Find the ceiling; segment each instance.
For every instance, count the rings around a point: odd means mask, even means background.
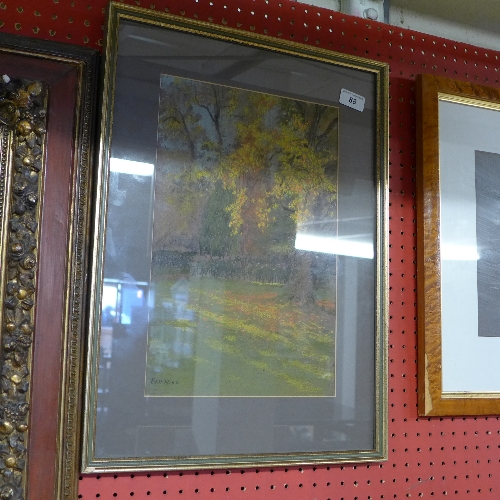
[[[479,46],[496,50],[500,50],[500,0],[385,0],[389,2],[389,23],[393,25]]]
[[[301,3],[327,8],[336,11],[341,10],[341,4],[344,12],[351,12],[356,4],[364,7],[384,3],[386,19],[392,25],[479,46],[496,50],[500,50],[500,0],[297,0]]]

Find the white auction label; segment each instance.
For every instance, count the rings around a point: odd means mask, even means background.
[[[365,98],[362,96],[342,88],[340,94],[339,103],[343,104],[356,110],[362,112],[364,108],[365,102]]]

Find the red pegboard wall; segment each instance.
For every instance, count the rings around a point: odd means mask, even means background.
[[[153,4],[148,1],[126,1],[132,4],[308,44],[390,63],[390,213],[389,400],[389,461],[381,464],[176,472],[106,475],[85,475],[80,478],[79,498],[109,500],[117,498],[158,499],[163,498],[227,500],[252,499],[329,500],[360,500],[452,497],[456,499],[500,499],[500,422],[497,417],[479,418],[418,418],[416,390],[416,307],[415,138],[415,76],[422,71],[499,87],[500,53],[409,31],[286,0],[158,0]],[[105,0],[6,0],[0,3],[0,27],[2,31],[99,48],[102,44]]]

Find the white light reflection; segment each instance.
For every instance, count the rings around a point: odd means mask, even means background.
[[[442,244],[441,249],[441,260],[464,261],[475,261],[479,260],[480,256],[477,247],[473,245]]]
[[[302,250],[349,256],[363,258],[374,259],[374,251],[373,244],[365,242],[357,241],[350,239],[343,239],[336,237],[332,237],[318,236],[305,233],[297,233],[295,243],[295,249]]]
[[[144,176],[152,176],[154,172],[154,164],[134,161],[111,157],[110,160],[110,171],[112,172]]]

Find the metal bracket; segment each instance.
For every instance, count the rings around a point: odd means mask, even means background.
[[[385,17],[384,3],[389,3],[389,0],[341,0],[341,12],[370,20],[385,22]]]

